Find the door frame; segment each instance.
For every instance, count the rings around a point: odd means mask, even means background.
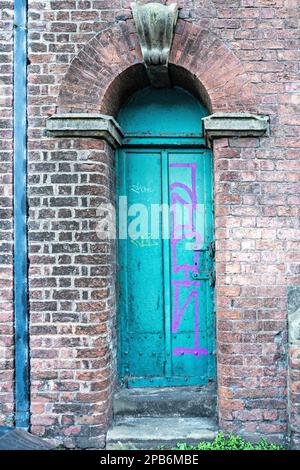
[[[187,149],[202,149],[211,153],[211,180],[212,202],[212,232],[214,240],[214,203],[213,190],[214,186],[213,175],[213,153],[203,137],[199,137],[199,134],[180,135],[180,136],[171,134],[162,136],[138,134],[126,134],[123,139],[122,146],[115,150],[116,208],[116,214],[118,214],[118,206],[119,186],[118,182],[119,166],[119,154],[126,149],[136,149],[140,148],[151,151],[157,148],[166,150]],[[127,382],[124,378],[121,355],[122,347],[122,334],[124,331],[124,319],[122,319],[119,298],[120,300],[120,278],[119,257],[118,236],[116,242],[117,265],[116,276],[116,305],[117,349],[117,383],[122,386],[128,388]],[[213,293],[211,301],[211,314],[209,319],[209,328],[211,331],[211,335],[207,334],[210,344],[210,349],[212,352],[207,371],[208,383],[216,382],[216,352],[215,348],[216,342],[216,326],[215,303],[215,287],[213,287]],[[146,386],[161,387],[160,380],[156,380],[151,384]],[[205,385],[197,380],[197,383],[192,382],[185,385],[189,386]],[[116,233],[118,233],[118,217],[116,217],[117,224],[116,229]],[[176,386],[176,382],[168,384],[170,386]]]

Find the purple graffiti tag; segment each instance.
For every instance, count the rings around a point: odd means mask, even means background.
[[[208,353],[207,349],[205,348],[186,348],[177,347],[173,348],[173,355],[177,356],[187,354],[192,354],[196,356],[197,357],[201,355],[207,355]]]
[[[200,238],[198,233],[197,235],[194,231],[192,232],[188,232],[183,234],[181,239],[171,239],[172,262],[172,265],[173,271],[176,275],[179,271],[184,271],[185,275],[185,277],[188,277],[188,273],[191,271],[193,273],[197,273],[198,269],[198,254],[195,250],[194,252],[193,259],[193,264],[186,264],[188,263],[178,264],[177,261],[177,247],[178,243],[192,236],[194,236],[196,240],[197,243],[200,243]]]
[[[177,254],[178,243],[183,242],[190,237],[194,237],[196,243],[201,243],[201,235],[196,231],[195,224],[195,213],[197,206],[196,179],[196,163],[177,163],[168,165],[171,167],[191,168],[191,188],[180,182],[175,182],[170,185],[172,208],[177,204],[181,204],[181,206],[188,207],[189,211],[189,215],[187,223],[178,223],[176,211],[172,211],[171,253],[173,276],[183,272],[184,279],[176,279],[172,280],[173,290],[173,298],[172,333],[177,333],[183,316],[188,306],[193,302],[194,320],[194,348],[177,347],[173,348],[173,355],[178,356],[178,355],[191,354],[197,357],[208,354],[208,349],[199,347],[199,290],[195,288],[200,286],[200,283],[189,279],[189,274],[198,272],[198,252],[194,250],[193,259],[193,264],[183,263],[179,264]],[[186,199],[174,191],[179,188],[186,192]],[[181,306],[179,300],[182,293],[186,296]]]
[[[197,290],[192,290],[189,294],[181,308],[179,306],[179,294],[180,286],[179,286],[175,284],[174,289],[175,294],[174,297],[174,308],[177,314],[173,316],[172,321],[172,332],[176,333],[178,329],[184,312],[185,311],[187,306],[190,302],[192,297],[196,298],[195,299],[195,301],[196,305],[198,301],[197,294],[198,294]],[[198,326],[198,319],[196,322]]]

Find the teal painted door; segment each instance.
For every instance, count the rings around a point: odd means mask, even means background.
[[[118,305],[119,325],[119,370],[121,379],[128,387],[203,385],[214,378],[214,325],[213,306],[214,272],[212,182],[211,152],[204,148],[161,148],[157,146],[152,148],[140,147],[124,148],[118,151],[117,158],[118,207],[119,225],[118,255],[119,263]]]

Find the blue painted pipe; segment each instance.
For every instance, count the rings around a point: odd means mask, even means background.
[[[27,200],[26,196],[27,176],[27,0],[14,0],[14,108],[13,112],[14,126],[14,217],[14,307],[15,329],[15,427],[28,429],[29,425],[29,359],[28,306],[27,272],[28,268],[27,257]]]

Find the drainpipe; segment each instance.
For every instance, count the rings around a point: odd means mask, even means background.
[[[28,268],[27,257],[27,199],[26,195],[27,175],[27,0],[14,0],[14,93],[13,116],[14,146],[13,158],[14,172],[14,310],[15,332],[15,427],[28,429],[29,425],[29,359],[28,312],[27,272]]]

